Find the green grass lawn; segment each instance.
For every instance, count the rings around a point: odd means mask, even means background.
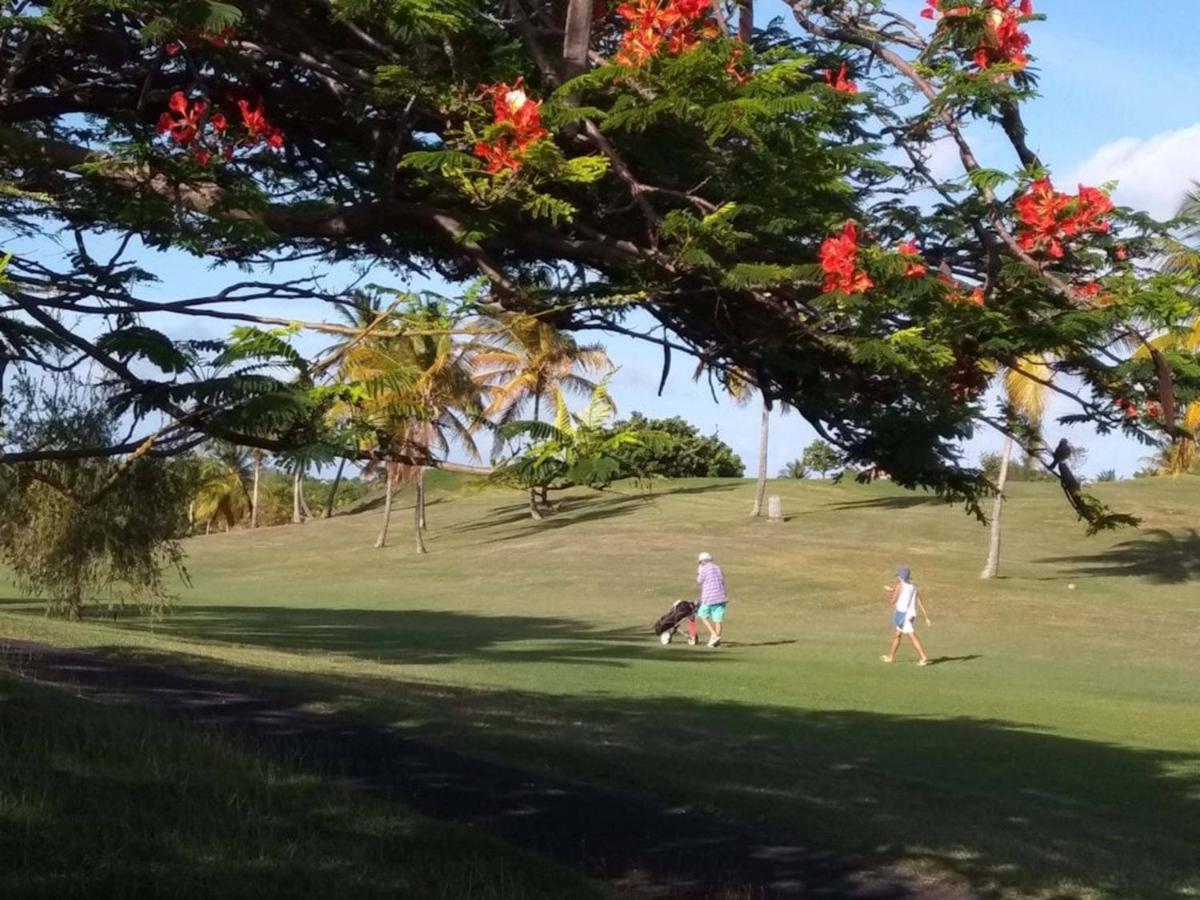
[[[298,526],[196,539],[188,543],[194,586],[169,622],[72,625],[35,618],[16,600],[0,618],[0,633],[108,647],[275,682],[313,706],[350,709],[447,745],[772,821],[805,841],[975,886],[985,895],[1005,897],[1200,897],[1200,707],[1197,701],[1200,601],[1200,479],[1098,485],[1105,502],[1144,517],[1143,528],[1087,539],[1055,485],[1013,485],[1008,503],[1001,579],[980,582],[987,531],[954,507],[886,485],[774,484],[790,520],[778,526],[747,518],[753,484],[697,481],[660,485],[653,494],[567,495],[554,518],[532,523],[519,494],[444,490],[429,508],[429,556],[412,554],[409,510],[396,509],[391,549],[373,550],[377,511]],[[695,554],[711,550],[725,569],[732,596],[725,649],[660,647],[646,630],[672,599],[694,595]],[[934,621],[921,635],[938,666],[918,668],[908,647],[893,667],[878,662],[891,630],[883,589],[900,563],[911,566]]]
[[[231,736],[203,732],[137,711],[102,706],[0,674],[0,897],[403,897],[496,900],[604,896],[583,880],[465,829],[430,821],[287,760],[281,760]]]

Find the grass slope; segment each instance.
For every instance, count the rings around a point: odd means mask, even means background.
[[[131,710],[101,706],[0,673],[0,897],[405,897],[495,900],[603,896],[583,880],[462,828],[425,820],[395,804],[373,799],[348,784],[315,774],[295,760],[280,760],[232,736],[192,730],[180,723]]]
[[[1200,538],[1194,528],[1200,483],[1186,479],[1098,486],[1105,502],[1143,516],[1144,528],[1087,540],[1054,485],[1014,485],[1006,511],[1002,579],[980,582],[987,532],[960,511],[887,485],[775,484],[790,520],[781,526],[747,519],[752,484],[700,481],[663,485],[650,499],[629,493],[566,496],[559,513],[541,524],[527,520],[520,495],[447,489],[430,506],[430,556],[412,555],[407,512],[397,509],[391,549],[375,551],[376,511],[307,525],[197,539],[188,546],[195,587],[167,625],[72,626],[25,617],[15,601],[0,622],[0,632],[157,653],[183,653],[258,679],[272,677],[305,702],[348,708],[458,747],[776,821],[807,840],[975,886],[983,894],[1007,897],[1179,897],[1200,895],[1200,717],[1195,688]],[[645,630],[672,599],[694,594],[694,555],[706,548],[724,565],[732,596],[725,650],[658,646]],[[911,565],[935,622],[923,635],[936,667],[879,663],[891,627],[882,589],[898,564]]]

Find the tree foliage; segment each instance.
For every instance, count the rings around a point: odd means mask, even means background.
[[[613,454],[620,464],[619,478],[661,477],[666,478],[741,478],[744,474],[744,464],[731,448],[715,435],[702,435],[697,427],[680,417],[649,419],[635,411],[628,419],[615,422],[604,431],[610,437],[625,432],[638,438],[638,444],[627,443],[617,448]]]
[[[13,571],[22,589],[47,600],[51,611],[78,618],[87,604],[94,602],[133,604],[158,614],[173,599],[166,576],[171,569],[186,579],[179,539],[186,531],[184,515],[193,485],[183,465],[146,455],[125,463],[106,458],[52,460],[24,466],[0,465],[0,558]],[[91,403],[87,393],[62,380],[49,392],[25,381],[15,391],[21,411],[7,439],[29,447],[102,446],[113,438],[115,424],[108,409]]]
[[[822,478],[830,471],[835,469],[842,464],[843,459],[833,446],[824,441],[818,439],[806,446],[800,460],[802,466],[809,470],[819,473]]]
[[[1133,210],[1116,209],[1096,185],[1063,194],[1032,149],[1020,108],[1034,97],[1038,18],[1028,1],[961,0],[928,31],[912,27],[918,0],[787,0],[791,32],[774,22],[738,40],[700,5],[657,5],[648,35],[630,32],[625,14],[586,0],[557,6],[541,0],[349,0],[276,4],[253,0],[51,0],[16,3],[0,24],[0,223],[16,238],[60,227],[72,249],[61,268],[34,253],[17,253],[10,264],[0,325],[5,365],[45,366],[47,342],[69,347],[81,366],[122,387],[122,410],[153,430],[85,453],[132,454],[149,435],[163,452],[183,452],[205,435],[280,452],[308,444],[324,454],[365,452],[328,431],[330,364],[289,353],[288,324],[256,308],[265,299],[345,303],[345,287],[273,277],[266,265],[293,259],[360,264],[382,274],[433,273],[461,289],[468,309],[526,314],[569,330],[609,329],[653,342],[665,353],[691,352],[712,370],[745,372],[768,402],[791,405],[852,463],[884,469],[901,485],[927,485],[977,508],[987,482],[962,459],[962,444],[980,427],[1015,430],[985,407],[988,374],[1045,355],[1074,408],[1066,420],[1154,440],[1191,441],[1182,412],[1200,397],[1200,364],[1186,347],[1130,352],[1196,318],[1195,270],[1156,270],[1170,230]],[[149,274],[124,253],[136,234],[140,243],[256,270],[210,297],[149,297]],[[240,322],[230,340],[179,341],[151,322],[169,314]],[[1012,148],[1008,170],[982,168],[967,133],[978,122]],[[943,180],[926,163],[939,140],[957,149],[962,172]],[[1072,505],[1096,528],[1121,522],[1065,483]],[[1116,400],[1162,409],[1159,418],[1127,417]],[[41,458],[4,447],[7,462]],[[294,324],[341,334],[327,321]]]

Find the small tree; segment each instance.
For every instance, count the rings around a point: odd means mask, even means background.
[[[182,549],[178,542],[186,527],[182,513],[194,488],[186,466],[145,455],[120,463],[107,459],[81,459],[0,466],[0,558],[12,569],[22,590],[48,600],[50,611],[78,619],[87,603],[102,600],[134,604],[160,614],[171,601],[164,578],[166,569],[174,569],[186,580]],[[116,425],[106,405],[87,395],[79,384],[59,379],[49,387],[22,380],[16,392],[23,410],[5,440],[19,446],[95,446],[113,439]]]
[[[780,470],[779,477],[799,480],[808,478],[810,474],[809,470],[801,459],[795,459],[788,463],[784,468]]]
[[[594,390],[588,406],[582,413],[574,414],[561,405],[553,425],[535,420],[513,422],[501,428],[501,437],[507,440],[526,435],[535,442],[519,456],[494,468],[492,477],[496,481],[530,490],[530,518],[542,519],[542,512],[535,498],[550,491],[579,486],[602,489],[621,476],[622,466],[618,454],[641,443],[632,431],[607,431],[604,426],[613,418],[614,406],[608,394],[606,382],[602,381]]]
[[[805,468],[819,473],[821,478],[825,477],[826,473],[839,467],[843,462],[842,456],[827,442],[817,439],[804,449],[800,462]]]

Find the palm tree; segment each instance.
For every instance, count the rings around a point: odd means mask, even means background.
[[[525,313],[503,313],[495,317],[478,319],[476,327],[481,337],[474,359],[477,369],[477,381],[490,400],[483,412],[499,429],[522,418],[531,407],[531,421],[540,421],[543,405],[553,410],[566,409],[566,394],[590,396],[598,385],[589,375],[606,373],[614,368],[604,348],[598,344],[582,345],[544,320]],[[541,518],[536,490],[531,487],[530,506],[532,518]],[[539,498],[545,503],[545,493]]]
[[[203,461],[204,475],[190,508],[190,514],[193,522],[204,522],[206,534],[210,532],[214,522],[224,520],[226,532],[243,519],[252,503],[246,487],[247,473],[246,452],[240,448],[229,446],[218,446],[215,454]]]
[[[1018,367],[1005,370],[1003,374],[1003,387],[1007,403],[1011,411],[1032,427],[1040,431],[1048,399],[1049,390],[1046,384],[1054,373],[1045,357],[1032,357],[1021,361]],[[1006,435],[1001,457],[1001,461],[991,519],[988,557],[980,577],[985,579],[995,577],[998,572],[1001,538],[1001,519],[1013,441],[1011,435]]]
[[[760,424],[758,469],[754,502],[750,515],[755,518],[764,515],[765,496],[768,477],[768,459],[770,411],[764,394],[762,401]],[[755,387],[748,374],[735,366],[724,370],[722,379],[725,392],[738,406],[746,406],[753,397]],[[693,375],[693,380],[697,380],[711,367],[702,360],[698,365]]]
[[[1163,264],[1164,271],[1182,274],[1200,274],[1200,183],[1183,200],[1178,216],[1185,224]],[[1197,460],[1197,441],[1195,436],[1200,430],[1200,400],[1187,405],[1182,417],[1182,428],[1193,436],[1176,441],[1165,450],[1161,462],[1161,470],[1166,474],[1178,475],[1191,471]],[[1194,354],[1200,351],[1200,316],[1184,328],[1158,336],[1149,342],[1153,348],[1164,352],[1173,351]],[[1135,357],[1144,358],[1150,355],[1150,349],[1143,345],[1135,351]]]
[[[405,315],[389,315],[387,336],[368,336],[346,352],[340,371],[341,380],[361,387],[362,397],[353,414],[374,431],[378,454],[389,463],[387,473],[388,495],[385,499],[385,522],[377,546],[384,546],[391,509],[390,496],[400,482],[414,483],[416,496],[414,514],[418,553],[424,553],[425,504],[424,471],[430,461],[448,454],[452,443],[459,443],[474,460],[480,458],[472,435],[481,420],[483,390],[476,376],[477,343],[457,339],[442,314],[430,306]]]

